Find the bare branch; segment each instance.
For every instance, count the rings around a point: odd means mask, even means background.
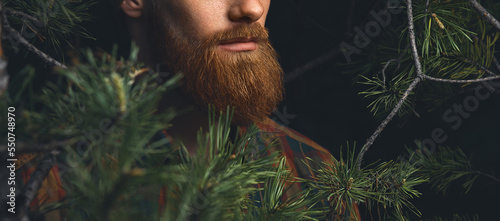
[[[495,74],[495,73],[491,71],[487,68],[480,64],[476,62],[466,58],[463,58],[464,61],[472,64],[480,68],[480,69],[493,76],[497,76],[497,74]]]
[[[500,183],[500,179],[489,174],[479,171],[472,171],[475,173],[489,178],[495,181]]]
[[[461,80],[444,79],[433,77],[427,75],[423,75],[424,78],[427,79],[439,82],[450,83],[466,84],[467,83],[477,83],[482,82],[489,81],[497,79],[500,79],[500,75],[497,75],[489,77],[477,79]]]
[[[408,97],[411,93],[422,80],[418,77],[416,77],[404,93],[402,97],[400,99],[397,104],[390,113],[384,120],[377,128],[375,132],[367,140],[360,153],[358,157],[358,167],[360,167],[364,155],[377,138],[389,123],[399,111]]]
[[[489,22],[497,29],[500,30],[500,22],[487,11],[482,5],[477,2],[477,0],[469,0],[469,1],[474,8]]]
[[[314,68],[315,68],[340,55],[340,49],[336,49],[326,53],[315,59],[310,61],[304,65],[295,69],[292,71],[287,73],[287,75],[285,81],[287,83],[291,82],[291,81],[300,76],[306,73],[307,73]]]
[[[393,62],[397,62],[397,65],[396,70],[398,70],[400,66],[401,62],[401,61],[403,58],[407,49],[409,48],[409,45],[407,45],[405,49],[403,51],[399,56],[397,59],[392,59],[388,60],[383,69],[382,68],[383,82],[383,83],[385,87],[386,80],[386,76],[385,72],[389,65]]]
[[[347,36],[348,36],[348,34],[352,29],[353,18],[355,6],[356,4],[356,0],[351,0],[351,4],[350,6],[349,13],[346,20],[346,30],[344,35]]]
[[[424,11],[425,16],[423,20],[423,24],[424,26],[422,27],[427,27],[427,22],[428,12],[430,0],[427,0],[426,2],[425,9],[425,13]]]
[[[21,201],[20,210],[20,221],[29,221],[28,212],[30,204],[36,195],[41,186],[42,182],[49,173],[55,162],[55,156],[61,152],[53,150],[49,153],[45,154],[45,155],[31,176],[30,180],[29,180],[24,188],[20,197]]]
[[[6,8],[5,11],[4,9],[5,14],[14,16],[19,17],[21,17],[23,19],[27,19],[33,21],[31,22],[40,23],[42,22],[37,18],[20,11],[18,11]]]
[[[476,62],[466,58],[463,58],[463,60],[467,62],[475,65],[479,67],[484,71],[493,76],[494,76],[498,75],[494,73],[487,68]],[[485,42],[481,41],[478,36],[471,34],[470,37],[471,37],[476,41],[480,43],[481,43],[482,46],[487,47],[488,47]],[[494,55],[493,56],[492,63],[495,64],[496,68],[500,71],[500,65]]]
[[[46,62],[52,65],[57,66],[63,68],[67,68],[66,66],[48,55],[43,52],[31,44],[16,30],[12,28],[8,22],[6,17],[5,14],[2,14],[2,20],[3,28],[8,30],[9,32],[9,37],[15,38],[20,43],[26,46],[26,48],[34,53],[44,60]]]
[[[390,59],[390,61],[389,59],[382,70],[383,82],[384,87],[386,83],[386,76],[385,72],[386,70],[392,62],[396,62],[398,60],[396,59]]]
[[[500,70],[500,64],[496,58],[497,57],[493,56],[493,63],[496,67],[499,72]]]
[[[412,0],[407,0],[407,6],[408,22],[409,26],[408,29],[410,37],[410,42],[413,56],[417,72],[417,75],[405,92],[396,105],[390,113],[377,128],[370,138],[368,138],[359,155],[358,156],[358,168],[360,168],[364,155],[377,138],[389,123],[399,111],[408,97],[411,93],[422,80],[424,75],[422,71],[422,67],[419,59],[418,52],[416,47],[415,34],[413,20]]]
[[[418,53],[418,51],[416,45],[416,40],[414,27],[413,18],[412,0],[407,0],[407,4],[408,18],[409,25],[408,29],[410,40],[410,44],[412,51],[412,55],[414,60],[417,73],[417,77],[422,79],[423,74],[422,67]]]
[[[295,8],[298,13],[308,22],[312,25],[318,28],[318,30],[320,30],[334,38],[340,39],[335,32],[332,31],[328,28],[316,21],[310,16],[305,12],[304,13],[303,7],[298,6],[294,1],[289,1],[290,5]]]

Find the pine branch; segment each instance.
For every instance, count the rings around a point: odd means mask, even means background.
[[[476,66],[480,68],[480,69],[493,76],[497,76],[498,75],[488,69],[482,65],[474,61],[464,58],[463,60]]]
[[[493,62],[498,71],[500,71],[500,64],[496,58],[497,57],[493,56]]]
[[[354,11],[356,3],[356,0],[352,0],[351,3],[349,13],[346,20],[346,32],[345,30],[344,36],[348,36],[352,29]]]
[[[401,62],[404,56],[405,52],[409,47],[409,45],[407,45],[405,49],[403,51],[399,56],[397,59],[392,59],[388,60],[383,69],[382,68],[383,84],[385,87],[386,80],[386,76],[385,72],[389,66],[392,62],[397,62],[398,65],[396,69],[397,71],[400,68]]]
[[[427,27],[427,19],[429,7],[430,0],[427,0],[426,2],[425,9],[425,13],[424,11],[425,16],[423,20],[424,27]]]
[[[431,154],[428,149],[422,149],[412,150],[408,149],[409,154],[414,157],[414,161],[420,165],[419,173],[424,177],[428,177],[433,188],[445,194],[451,184],[462,178],[466,180],[462,185],[467,193],[472,187],[475,181],[479,176],[479,175],[487,177],[495,181],[500,183],[500,179],[491,175],[474,169],[469,159],[466,155],[460,148],[452,149],[440,146],[438,149]]]
[[[20,213],[20,221],[30,221],[28,214],[30,204],[36,195],[41,186],[42,182],[49,173],[52,167],[55,162],[55,156],[61,152],[53,150],[49,153],[45,154],[45,155],[31,176],[30,180],[27,183],[25,187],[22,191],[22,195],[20,196],[21,200]]]
[[[430,76],[424,74],[423,76],[426,80],[427,79],[434,81],[448,83],[457,83],[461,84],[472,83],[476,83],[494,80],[496,79],[500,79],[500,75],[493,76],[479,79],[460,80],[446,79],[438,78]]]
[[[287,73],[286,76],[285,82],[288,83],[301,76],[307,73],[313,69],[340,55],[340,53],[341,53],[339,49],[335,49],[320,56],[308,62],[302,66],[296,68],[292,71]]]
[[[486,173],[479,171],[472,171],[475,173],[489,178],[495,181],[500,183],[500,179],[496,177]]]
[[[386,70],[392,62],[396,62],[398,60],[396,59],[391,59],[387,61],[383,69],[382,68],[383,83],[384,87],[386,83],[386,76],[385,72]],[[399,67],[399,64],[398,65]]]
[[[43,52],[34,46],[25,39],[18,31],[11,27],[9,23],[5,14],[6,13],[2,13],[2,22],[3,28],[9,31],[9,38],[13,38],[23,45],[29,50],[38,56],[42,59],[47,63],[55,66],[63,68],[67,68],[66,66],[48,55]]]
[[[453,219],[452,217],[451,221],[478,221],[480,220],[478,215],[476,214],[470,215],[472,216],[467,215],[463,215],[453,214]],[[439,217],[434,217],[431,219],[427,219],[423,221],[448,221],[450,220],[445,218]]]
[[[360,153],[358,157],[358,168],[360,168],[364,155],[368,150],[390,121],[391,121],[401,108],[408,97],[411,93],[422,80],[424,75],[422,71],[422,66],[419,59],[418,52],[416,47],[415,34],[413,20],[413,13],[412,2],[411,0],[407,0],[408,25],[408,30],[410,37],[410,42],[415,65],[417,71],[417,75],[410,85],[404,93],[397,104],[390,113],[378,127],[371,137],[367,140]]]
[[[489,22],[497,29],[500,30],[500,22],[487,11],[481,4],[476,1],[478,0],[469,0],[469,1],[474,8]]]
[[[41,21],[37,18],[20,11],[17,11],[12,9],[6,8],[4,11],[5,14],[8,15],[20,17],[23,19],[27,19],[32,21],[33,22],[40,23]]]
[[[418,55],[418,51],[416,45],[416,40],[414,27],[413,18],[413,13],[412,2],[411,0],[407,0],[407,4],[408,24],[408,29],[413,58],[414,60],[417,73],[417,78],[421,80],[423,79],[423,75],[422,67],[419,56]]]
[[[414,165],[408,161],[394,162],[395,161],[384,162],[377,164],[371,164],[363,168],[357,168],[357,158],[355,157],[354,148],[350,149],[348,148],[347,158],[344,156],[341,148],[340,157],[334,160],[332,164],[321,162],[315,162],[315,166],[307,165],[317,175],[308,184],[316,190],[318,195],[322,195],[329,199],[330,210],[344,216],[352,215],[344,220],[357,220],[352,203],[364,204],[370,212],[377,207],[381,206],[386,209],[391,208],[400,217],[402,217],[406,208],[411,211],[416,215],[420,216],[421,214],[410,201],[413,198],[418,197],[422,194],[414,188],[428,180],[414,174],[419,170]],[[335,168],[335,170],[328,169]]]

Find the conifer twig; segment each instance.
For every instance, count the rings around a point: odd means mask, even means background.
[[[390,63],[395,62],[397,62],[398,66],[397,65],[396,70],[398,70],[401,64],[401,60],[402,60],[405,54],[405,52],[409,47],[409,45],[407,45],[403,51],[399,56],[397,59],[392,59],[388,60],[383,69],[382,70],[383,80],[383,84],[385,87],[386,80],[386,76],[385,72],[390,64]]]
[[[463,60],[476,66],[480,68],[480,69],[493,76],[497,76],[497,74],[496,74],[487,68],[480,64],[474,61],[470,60],[466,58],[463,59]]]
[[[66,66],[48,55],[43,52],[28,42],[18,31],[11,27],[9,23],[8,22],[7,18],[3,12],[2,14],[2,22],[3,28],[8,30],[10,36],[8,37],[14,38],[20,43],[24,45],[27,49],[34,53],[45,61],[45,62],[55,66],[63,68],[67,68]]]
[[[287,73],[285,81],[287,83],[291,82],[291,81],[300,76],[307,73],[313,69],[340,55],[340,51],[339,49],[335,49],[335,50],[330,51],[312,60],[303,65],[303,66],[295,68],[294,70]]]
[[[396,59],[392,59],[388,60],[384,66],[384,68],[382,70],[383,82],[384,87],[386,83],[386,76],[385,72],[386,70],[392,62],[396,62],[398,60]]]
[[[500,64],[496,58],[497,57],[493,56],[493,62],[496,67],[499,72],[500,70]]]
[[[427,79],[434,81],[448,83],[456,83],[461,84],[472,83],[476,83],[494,80],[496,79],[500,79],[500,75],[497,75],[489,77],[477,79],[461,80],[446,79],[438,78],[430,76],[424,74],[423,76],[426,80]]]
[[[28,212],[30,204],[36,195],[41,186],[42,182],[49,173],[55,162],[55,156],[59,154],[59,152],[55,150],[45,154],[43,158],[38,165],[36,169],[31,176],[31,177],[25,186],[20,197],[21,201],[20,212],[20,221],[29,221]]]
[[[422,27],[427,27],[427,19],[428,15],[429,7],[430,0],[427,0],[426,2],[424,15],[425,15],[423,20],[423,24],[424,26]]]
[[[489,178],[495,181],[500,183],[500,179],[489,174],[479,171],[472,171],[475,173]]]
[[[41,21],[37,18],[33,16],[27,14],[23,12],[14,10],[7,8],[3,11],[8,15],[17,16],[22,18],[23,19],[27,19],[33,21],[31,22],[41,23]]]
[[[356,0],[352,0],[351,3],[348,16],[347,15],[346,24],[346,30],[344,34],[344,36],[348,36],[349,33],[352,29],[353,18],[355,5],[356,5]]]
[[[466,58],[463,59],[463,60],[470,63],[475,65],[479,67],[484,71],[493,76],[495,76],[498,74],[494,73],[487,68],[483,66],[476,62]],[[492,62],[496,67],[499,72],[500,70],[500,65],[498,62],[498,61],[494,55],[493,56]],[[485,42],[481,41],[476,35],[471,35],[472,38],[477,41],[481,43],[482,46],[487,47],[488,47]]]
[[[422,66],[419,59],[418,52],[416,45],[415,34],[413,20],[412,0],[407,0],[408,27],[408,30],[410,38],[410,43],[417,73],[417,75],[398,102],[391,112],[377,128],[375,132],[367,140],[360,153],[358,157],[358,168],[360,168],[364,155],[367,151],[384,129],[387,125],[394,117],[403,105],[406,100],[410,94],[423,79],[424,75],[422,71]]]
[[[487,11],[481,4],[476,1],[478,0],[469,0],[469,1],[474,8],[489,22],[497,29],[500,30],[500,22]]]

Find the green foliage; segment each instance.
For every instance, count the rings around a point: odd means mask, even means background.
[[[66,191],[69,197],[69,204],[63,206],[70,206],[71,217],[77,219],[75,214],[80,214],[84,217],[103,217],[95,220],[107,220],[107,216],[121,218],[128,214],[137,218],[139,213],[133,206],[122,207],[130,201],[117,199],[135,199],[139,196],[133,192],[141,182],[137,175],[141,173],[137,166],[144,156],[151,160],[143,163],[154,164],[150,161],[161,159],[169,155],[168,151],[155,148],[167,142],[163,140],[150,143],[153,136],[166,127],[169,120],[173,118],[175,112],[155,113],[159,98],[177,81],[178,76],[161,85],[154,84],[157,74],[145,76],[146,80],[136,82],[132,75],[140,67],[133,54],[129,60],[123,60],[118,61],[111,56],[107,55],[97,58],[88,50],[86,56],[88,62],[65,70],[61,70],[61,74],[67,79],[67,83],[60,86],[53,84],[49,84],[41,98],[52,111],[48,119],[47,114],[39,115],[30,114],[37,120],[36,124],[50,129],[42,137],[46,139],[62,139],[73,138],[73,142],[66,147],[65,157],[61,164],[71,167],[71,171],[64,176]],[[116,201],[123,202],[121,206],[115,206]],[[163,179],[170,178],[176,174],[172,174]]]
[[[428,6],[426,9],[426,1],[416,1],[414,8],[415,12],[414,21],[417,25],[423,23],[423,41],[421,44],[421,52],[422,56],[427,57],[433,54],[438,56],[442,54],[447,54],[456,51],[461,51],[460,45],[468,41],[472,41],[470,35],[474,35],[475,33],[465,28],[468,21],[473,17],[475,12],[468,7],[468,2],[460,0],[458,1],[450,1],[440,0],[438,1],[430,1]]]
[[[249,211],[250,215],[245,216],[245,220],[253,220],[257,221],[262,220],[281,220],[285,219],[296,220],[317,220],[324,217],[326,209],[315,205],[324,200],[321,195],[317,194],[311,189],[307,189],[301,192],[292,194],[284,201],[282,201],[282,197],[289,187],[286,187],[286,182],[293,183],[294,178],[292,176],[289,170],[285,170],[285,161],[281,160],[277,168],[275,176],[266,180],[265,185],[262,191],[263,198],[259,207],[252,207]]]
[[[140,219],[185,220],[318,220],[328,216],[342,216],[353,213],[355,204],[366,203],[371,207],[382,206],[400,213],[406,208],[416,211],[408,200],[420,194],[413,187],[424,181],[412,177],[415,168],[405,163],[386,162],[372,168],[357,169],[353,152],[349,152],[347,159],[336,160],[334,166],[319,162],[318,179],[313,181],[297,180],[285,166],[285,158],[279,158],[279,152],[267,154],[272,145],[265,147],[256,136],[259,132],[255,126],[247,128],[245,133],[236,132],[236,138],[230,139],[231,115],[221,114],[217,122],[214,112],[210,116],[208,132],[199,131],[195,156],[190,156],[183,144],[170,143],[163,136],[157,137],[159,131],[168,127],[168,121],[175,116],[175,111],[170,109],[159,114],[156,110],[159,99],[175,86],[178,76],[162,84],[156,82],[158,75],[154,73],[144,73],[140,81],[135,78],[142,65],[135,60],[137,51],[133,51],[129,58],[117,60],[113,54],[96,57],[88,50],[81,54],[85,54],[85,63],[59,71],[64,80],[62,84],[49,83],[39,98],[49,112],[40,113],[24,109],[23,117],[28,124],[26,131],[34,135],[30,139],[47,143],[54,140],[67,140],[59,165],[68,168],[62,178],[67,196],[66,200],[43,208],[39,213],[43,213],[53,209],[65,209],[69,220],[136,220]],[[290,192],[289,184],[302,181],[308,188],[300,192]],[[324,199],[330,199],[329,209],[319,206]],[[157,205],[160,193],[164,196],[164,205]],[[259,195],[263,196],[261,201],[255,200]],[[39,128],[49,128],[43,132]],[[282,200],[286,193],[288,199]]]
[[[453,218],[452,219],[448,219],[439,217],[436,217],[432,219],[427,219],[426,221],[461,221],[478,221],[480,220],[478,215],[468,215],[462,216],[457,214],[453,214]]]
[[[278,152],[267,155],[270,146],[259,150],[260,143],[255,137],[259,131],[256,127],[252,126],[244,133],[231,142],[229,137],[231,116],[223,114],[216,125],[215,120],[215,115],[212,113],[208,133],[198,132],[198,146],[195,156],[187,156],[186,151],[182,152],[182,161],[179,173],[187,177],[181,181],[176,180],[169,183],[165,183],[168,194],[165,211],[162,220],[260,220],[280,220],[287,218],[294,220],[308,220],[311,216],[320,214],[320,210],[304,210],[303,207],[313,205],[312,199],[307,198],[308,194],[282,202],[277,201],[285,194],[284,182],[291,178],[288,170],[284,167],[285,158],[277,159]],[[248,196],[257,195],[259,191],[263,191],[263,200],[258,207],[255,201]],[[263,184],[263,188],[259,188],[257,184]],[[272,166],[278,164],[277,168]]]
[[[470,8],[469,2],[464,0],[450,1],[445,0],[431,1],[420,0],[422,1],[414,1],[414,18],[416,42],[425,74],[439,78],[459,80],[464,79],[475,79],[483,77],[486,69],[490,68],[494,56],[496,43],[499,37],[499,33],[493,29],[489,23],[481,19],[475,10]],[[394,107],[399,100],[411,81],[416,77],[411,53],[409,48],[404,49],[408,42],[408,34],[407,23],[404,22],[398,26],[391,26],[387,31],[394,34],[385,35],[376,41],[378,48],[369,50],[370,60],[361,63],[357,63],[353,70],[358,70],[356,78],[359,84],[366,85],[359,94],[363,96],[369,100],[368,109],[379,119],[385,117]],[[425,81],[414,93],[419,93],[418,97],[410,96],[398,113],[400,117],[412,112],[413,104],[423,101],[427,111],[435,110],[455,96],[457,91],[470,85],[452,85]],[[406,13],[401,13],[398,18],[407,20]],[[389,61],[390,63],[382,74],[382,71]]]
[[[96,57],[90,49],[83,52],[84,62],[63,70],[57,70],[61,77],[45,85],[40,96],[33,91],[36,72],[32,66],[27,66],[13,77],[16,82],[0,103],[2,120],[8,104],[19,104],[20,140],[32,144],[66,141],[59,164],[68,168],[62,179],[68,196],[64,201],[48,206],[37,212],[43,213],[53,209],[67,209],[67,220],[302,220],[318,220],[327,217],[342,219],[359,219],[355,212],[356,205],[366,206],[370,212],[377,211],[380,220],[390,219],[407,220],[408,212],[421,216],[411,201],[422,194],[415,187],[427,181],[439,191],[445,193],[450,185],[460,179],[464,179],[463,187],[467,193],[481,173],[472,169],[470,162],[462,151],[440,148],[437,152],[427,155],[417,151],[411,152],[409,161],[374,163],[360,169],[353,150],[348,149],[346,158],[341,153],[338,161],[332,157],[333,164],[318,162],[311,169],[316,175],[315,180],[298,180],[291,175],[285,159],[277,152],[266,154],[272,145],[264,148],[255,125],[231,138],[231,115],[210,113],[208,131],[198,132],[196,153],[192,157],[182,143],[172,143],[159,132],[169,127],[169,121],[176,116],[175,110],[157,111],[159,100],[175,86],[181,75],[174,76],[166,82],[158,84],[159,75],[150,71],[142,74],[140,81],[136,78],[143,65],[137,61],[137,48],[128,59],[117,59],[116,53]],[[415,1],[415,21],[417,25],[417,43],[426,74],[449,79],[481,78],[493,61],[496,43],[500,34],[489,27],[484,21],[476,24],[471,21],[478,18],[464,1],[450,1],[438,0],[425,7],[425,1]],[[371,55],[372,61],[357,67],[361,74],[355,78],[367,88],[359,93],[372,101],[367,107],[378,117],[383,117],[393,108],[415,77],[415,72],[409,49],[402,47],[407,38],[405,25],[390,30],[391,35]],[[86,11],[96,2],[60,0],[36,1],[7,0],[4,6],[13,12],[22,12],[33,17],[27,19],[11,13],[8,17],[14,27],[24,30],[31,29],[37,36],[27,39],[33,43],[42,43],[49,49],[61,50],[63,44],[72,45],[69,36],[91,37],[80,24],[90,18]],[[423,101],[433,102],[432,108],[442,104],[457,87],[427,83],[421,90]],[[412,111],[416,96],[412,91],[412,100],[407,100],[398,114],[402,116]],[[300,192],[291,192],[289,185],[298,181],[308,188]],[[478,220],[477,216],[467,217],[454,216],[453,220]],[[319,206],[326,198],[329,208]],[[386,64],[387,68],[383,74],[380,70]],[[157,204],[160,198],[164,204]],[[257,196],[263,196],[259,202]]]
[[[343,216],[347,214],[352,214],[351,218],[356,219],[360,219],[355,215],[354,204],[365,204],[369,210],[381,207],[385,209],[391,209],[397,214],[399,218],[404,220],[403,212],[407,209],[420,216],[420,213],[409,200],[418,196],[421,194],[414,188],[418,185],[427,181],[414,174],[418,169],[412,164],[406,161],[398,162],[389,161],[370,165],[365,168],[358,168],[357,157],[355,157],[354,151],[349,149],[345,160],[341,152],[339,160],[332,159],[334,163],[333,166],[325,162],[317,163],[320,169],[313,169],[317,174],[316,179],[309,184],[329,200],[331,209]],[[379,213],[379,216],[386,216],[386,214]]]
[[[43,46],[46,51],[51,51],[56,52],[59,56],[63,56],[62,46],[66,45],[73,47],[72,37],[77,36],[87,38],[92,38],[88,32],[81,24],[91,19],[88,9],[98,2],[91,0],[49,0],[45,1],[35,0],[7,0],[2,2],[7,10],[13,10],[17,12],[23,12],[26,16],[15,14],[9,14],[8,19],[15,25],[20,26],[20,30],[23,30],[23,36],[29,41],[33,43],[44,43],[38,45]]]
[[[134,220],[143,219],[180,220],[281,220],[285,217],[294,220],[310,220],[313,216],[320,217],[325,212],[313,205],[319,200],[308,191],[297,193],[284,202],[279,201],[286,193],[285,182],[292,182],[290,172],[285,167],[285,158],[277,159],[278,153],[266,154],[269,147],[262,149],[256,137],[258,130],[255,126],[248,128],[246,132],[230,141],[231,115],[224,115],[216,122],[215,114],[211,114],[208,132],[199,131],[197,154],[190,157],[182,144],[176,145],[169,143],[165,138],[155,139],[159,131],[168,127],[168,121],[176,115],[172,109],[158,114],[156,110],[159,99],[173,87],[179,75],[160,85],[156,83],[158,74],[146,74],[139,82],[135,77],[141,65],[136,60],[136,50],[129,59],[116,60],[114,55],[95,56],[87,49],[85,63],[60,71],[67,82],[61,85],[49,84],[40,97],[50,111],[50,118],[45,114],[27,112],[33,122],[32,131],[43,125],[50,130],[39,136],[47,140],[72,138],[65,150],[63,164],[71,168],[63,177],[65,189],[68,195],[67,203],[54,204],[51,208],[68,208],[68,220]],[[163,188],[166,206],[158,212],[156,203]],[[260,207],[250,196],[255,195],[261,190],[264,197]],[[256,184],[264,184],[261,189]]]
[[[360,95],[364,95],[365,98],[373,98],[373,100],[368,106],[371,112],[377,117],[381,117],[386,115],[398,102],[403,94],[405,90],[411,83],[413,79],[409,75],[401,74],[391,78],[389,82],[384,82],[384,79],[379,76],[375,76],[371,78],[364,76],[360,76],[365,80],[358,83],[363,84],[369,86],[365,91],[359,93]],[[399,116],[402,116],[411,110],[412,104],[410,100],[403,103],[403,108],[398,112]],[[414,72],[413,67],[409,71]]]
[[[314,206],[314,198],[305,192],[284,202],[279,201],[285,193],[284,183],[292,177],[285,167],[285,158],[277,159],[278,153],[266,154],[269,147],[259,150],[254,136],[259,132],[255,126],[250,128],[243,134],[231,142],[229,137],[231,117],[223,114],[216,125],[214,113],[210,125],[207,133],[199,132],[197,150],[195,156],[190,156],[182,144],[176,151],[172,151],[172,147],[167,148],[163,139],[149,145],[129,139],[130,146],[123,141],[116,146],[108,144],[101,146],[90,154],[86,151],[82,154],[75,154],[78,164],[67,178],[69,182],[70,220],[136,220],[145,216],[149,219],[174,220],[280,220],[287,218],[294,220],[310,220],[312,215],[321,215],[322,211],[318,209],[305,210],[304,206]],[[160,188],[164,188],[165,206],[159,214],[155,206],[149,209],[148,214],[137,206],[145,201],[144,197],[150,195],[150,200],[158,200]],[[169,158],[178,162],[167,164],[158,164],[144,167],[152,160],[156,160],[155,155]],[[257,194],[258,190],[263,192],[262,206],[257,206],[249,196]],[[121,159],[133,159],[129,167],[122,163]],[[136,155],[133,150],[142,149],[147,155]],[[128,155],[120,154],[115,157],[109,153],[133,153]],[[258,188],[257,184],[264,184],[264,188]],[[278,164],[277,168],[272,166]]]
[[[423,176],[428,178],[432,187],[445,194],[451,184],[461,179],[464,181],[462,185],[466,193],[470,191],[475,181],[480,175],[472,168],[470,161],[460,148],[453,149],[449,148],[439,147],[435,152],[431,153],[426,150],[417,150],[413,151],[409,150],[414,157],[414,159],[420,166],[418,173]]]

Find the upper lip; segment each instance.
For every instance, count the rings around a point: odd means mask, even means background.
[[[225,44],[240,43],[253,42],[257,42],[257,39],[252,37],[242,37],[238,38],[234,38],[221,41],[220,44]]]

